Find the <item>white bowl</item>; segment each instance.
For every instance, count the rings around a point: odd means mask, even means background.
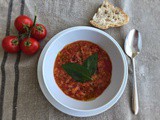
[[[44,83],[48,91],[53,98],[60,104],[64,106],[69,109],[76,111],[89,111],[91,112],[100,109],[104,107],[106,108],[106,111],[108,109],[116,103],[122,94],[126,85],[126,81],[128,76],[128,68],[126,60],[124,53],[121,48],[118,44],[111,36],[104,32],[98,29],[90,27],[73,27],[75,28],[70,28],[66,30],[55,39],[50,45],[44,57],[42,68],[42,73],[44,81]],[[98,45],[107,52],[111,60],[112,64],[112,73],[111,82],[107,89],[98,97],[95,99],[91,101],[82,101],[76,100],[64,94],[58,86],[55,81],[53,71],[55,60],[57,56],[57,55],[63,48],[65,46],[73,42],[77,41],[78,40],[84,40],[92,42]]]

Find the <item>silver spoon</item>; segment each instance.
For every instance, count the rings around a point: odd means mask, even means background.
[[[135,68],[135,58],[140,52],[142,48],[142,41],[140,32],[136,31],[138,30],[132,29],[128,34],[125,41],[124,48],[127,55],[132,59],[133,71],[134,78],[133,81],[132,100],[132,109],[135,115],[137,115],[139,110],[138,96],[137,89],[136,75]]]

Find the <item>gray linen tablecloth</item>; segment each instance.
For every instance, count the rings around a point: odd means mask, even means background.
[[[47,27],[48,33],[47,37],[41,44],[41,49],[35,56],[27,56],[22,53],[14,54],[8,54],[3,51],[2,47],[0,47],[0,61],[1,65],[0,80],[0,120],[80,120],[78,119],[87,120],[160,120],[160,75],[160,12],[160,0],[109,0],[115,5],[122,8],[130,17],[130,22],[125,26],[118,28],[112,28],[105,31],[115,38],[119,44],[123,47],[124,40],[127,33],[133,28],[135,28],[141,31],[143,40],[143,49],[141,54],[137,57],[136,66],[139,98],[140,110],[137,116],[133,115],[130,108],[131,102],[131,84],[130,80],[132,80],[132,69],[129,58],[128,60],[129,64],[129,74],[128,83],[124,93],[119,101],[109,110],[97,116],[86,118],[77,118],[64,114],[53,107],[45,98],[41,91],[38,83],[36,69],[37,71],[37,62],[42,49],[52,36],[64,29],[75,26],[81,26],[85,25],[90,26],[89,21],[97,10],[97,9],[102,2],[102,0],[24,0],[0,0],[0,41],[7,35],[11,35],[16,33],[14,26],[14,21],[17,16],[21,14],[29,15],[32,19],[34,16],[34,5],[37,5],[38,9],[38,23],[42,23]]]

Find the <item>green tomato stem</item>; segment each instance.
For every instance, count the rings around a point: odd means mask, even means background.
[[[28,40],[23,44],[28,47],[31,46],[31,42]]]
[[[19,43],[18,39],[14,39],[12,42],[12,44],[16,45],[16,47]]]
[[[30,30],[28,36],[29,38],[31,36],[31,32],[36,23],[37,17],[37,9],[35,5],[35,13],[33,25]]]

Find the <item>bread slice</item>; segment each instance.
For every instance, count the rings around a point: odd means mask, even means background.
[[[90,22],[92,25],[98,28],[103,29],[107,29],[111,27],[118,27],[123,26],[123,25],[128,23],[129,19],[128,15],[121,9],[117,7],[115,7],[111,4],[107,1],[109,0],[104,0],[104,1],[100,8],[99,8],[97,13],[95,13],[95,14]]]

